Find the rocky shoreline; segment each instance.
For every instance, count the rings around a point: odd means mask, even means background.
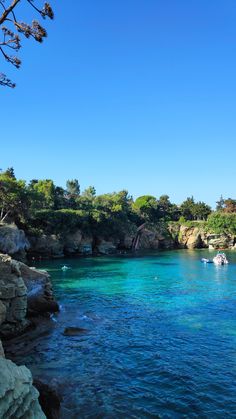
[[[0,252],[8,254],[21,261],[31,260],[45,258],[59,258],[75,256],[106,255],[134,250],[135,244],[135,250],[168,249],[195,249],[199,248],[220,249],[236,249],[236,236],[224,233],[216,234],[205,230],[201,223],[188,226],[173,222],[168,224],[150,224],[146,223],[141,230],[138,227],[131,232],[118,236],[95,236],[84,234],[81,230],[77,229],[64,235],[53,235],[42,234],[37,236],[29,235],[27,236],[23,230],[19,230],[16,225],[12,224],[8,225],[0,225]]]
[[[39,396],[45,398],[45,385],[37,383],[37,387],[39,390],[43,388],[44,396],[42,396],[33,384],[33,378],[31,372],[24,366],[18,366],[10,360],[5,358],[4,352],[4,348],[8,340],[21,335],[24,339],[24,333],[31,328],[34,328],[37,322],[40,322],[40,317],[47,317],[52,313],[58,311],[59,307],[53,297],[50,279],[48,274],[27,266],[23,263],[15,260],[5,254],[0,254],[0,369],[1,373],[0,388],[0,417],[8,418],[43,419],[47,417],[57,417],[44,414],[43,410],[45,411],[43,403],[39,404]]]

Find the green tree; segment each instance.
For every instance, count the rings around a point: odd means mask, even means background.
[[[192,209],[192,211],[194,219],[199,220],[207,220],[208,217],[211,213],[212,212],[211,207],[203,202],[199,201],[200,202],[195,203]]]
[[[225,203],[225,202],[222,195],[221,194],[220,199],[215,203],[217,204],[216,207],[216,211],[222,211],[224,209]]]
[[[7,218],[11,217],[15,221],[24,219],[26,216],[28,208],[28,197],[25,182],[21,180],[17,180],[13,177],[8,170],[0,174],[0,222],[4,222]]]
[[[84,190],[82,195],[87,198],[91,198],[91,199],[95,197],[96,195],[96,191],[95,187],[91,186],[88,187],[88,188]]]
[[[232,213],[214,212],[209,217],[207,222],[207,226],[209,230],[210,231],[218,234],[222,234],[223,233],[236,235],[236,213]]]
[[[39,208],[54,208],[55,206],[55,186],[52,180],[48,179],[44,180],[34,180],[30,182],[29,187],[29,191],[31,192],[31,196],[32,208],[36,209]]]
[[[178,220],[180,215],[180,211],[177,205],[171,203],[168,195],[164,195],[160,196],[160,197],[158,201],[157,201],[160,213],[160,217],[167,221],[176,221]]]
[[[133,205],[133,209],[144,219],[151,222],[156,222],[160,217],[161,216],[160,211],[158,204],[158,203],[155,197],[150,195],[145,195],[137,198]]]
[[[66,184],[66,188],[68,196],[71,197],[75,197],[80,195],[80,187],[79,183],[77,179],[72,179],[74,180],[67,180]]]
[[[2,40],[0,40],[0,50],[5,60],[18,69],[21,65],[21,60],[15,55],[11,55],[18,53],[21,47],[21,43],[20,34],[24,35],[27,38],[32,38],[38,42],[41,43],[47,35],[45,28],[43,28],[37,20],[33,20],[32,24],[25,23],[22,18],[18,18],[18,10],[20,11],[19,5],[24,2],[21,0],[0,0],[0,31],[2,34]],[[43,19],[47,18],[53,19],[54,16],[53,11],[49,3],[44,3],[44,7],[38,7],[36,2],[33,0],[28,0],[23,3],[28,3]],[[0,73],[0,85],[11,87],[15,87],[15,84],[9,79],[4,74]]]
[[[194,208],[195,202],[193,196],[192,197],[188,197],[181,205],[180,207],[181,215],[187,220],[193,220],[194,218]]]

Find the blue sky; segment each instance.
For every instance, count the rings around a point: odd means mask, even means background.
[[[23,63],[21,70],[15,70],[1,60],[1,71],[7,73],[17,84],[16,90],[1,88],[0,168],[14,166],[17,177],[29,180],[33,178],[52,178],[59,185],[64,186],[67,178],[78,178],[82,188],[94,185],[98,193],[126,189],[135,197],[144,194],[168,194],[174,202],[179,203],[189,195],[213,205],[220,195],[235,197],[236,105],[236,0],[101,0],[67,1],[55,2],[55,22],[46,22],[49,38],[41,45],[26,40],[20,53]],[[21,14],[31,19],[31,11],[23,4]]]

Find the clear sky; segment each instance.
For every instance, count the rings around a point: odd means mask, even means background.
[[[52,178],[59,185],[64,186],[67,178],[78,178],[83,188],[94,184],[98,193],[126,189],[135,197],[144,194],[168,194],[174,202],[179,203],[189,195],[213,205],[220,195],[236,198],[235,186],[236,164],[236,4],[235,0],[66,0],[52,2],[56,17],[54,22],[45,22],[48,30],[48,39],[41,45],[26,40],[20,53],[23,63],[21,70],[13,69],[0,58],[0,69],[18,83],[16,89],[0,88],[1,103],[0,164],[1,169],[14,166],[17,177],[29,180],[33,178]],[[25,4],[21,12],[29,15]]]

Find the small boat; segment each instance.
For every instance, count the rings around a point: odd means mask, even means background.
[[[224,265],[229,263],[226,257],[225,253],[222,253],[218,252],[218,253],[213,259],[213,263],[217,264],[218,265]]]
[[[213,261],[209,259],[205,258],[202,258],[201,261],[203,263],[213,263]]]

